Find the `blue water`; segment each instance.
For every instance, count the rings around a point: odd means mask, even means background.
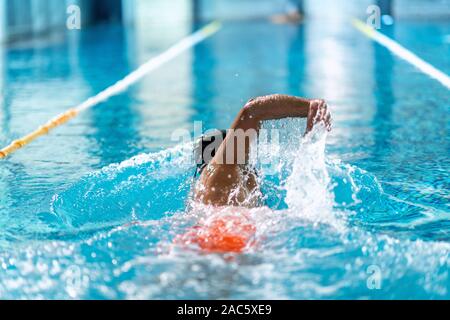
[[[8,158],[0,164],[0,298],[127,299],[164,299],[168,298],[209,299],[263,298],[288,299],[393,299],[407,298],[450,299],[449,256],[450,249],[449,190],[450,181],[449,90],[359,33],[346,22],[310,21],[301,26],[275,25],[268,22],[227,22],[219,33],[158,70],[126,92],[106,102]],[[170,139],[175,129],[193,130],[193,121],[202,121],[205,128],[227,128],[242,105],[253,96],[275,93],[326,98],[332,108],[335,129],[328,136],[320,131],[312,141],[300,140],[302,123],[288,121],[266,124],[267,128],[281,130],[281,150],[264,154],[276,165],[270,172],[262,167],[261,177],[268,207],[249,212],[257,228],[258,246],[234,257],[215,255],[175,246],[172,240],[210,212],[187,207],[193,171],[190,146]],[[107,25],[69,34],[18,43],[0,51],[0,142],[2,146],[108,86],[184,35],[167,33],[164,41],[157,41],[156,31],[140,38],[133,30]],[[448,74],[450,70],[449,22],[402,21],[382,31]]]

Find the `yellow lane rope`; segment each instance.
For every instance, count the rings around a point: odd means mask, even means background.
[[[37,139],[39,137],[48,134],[50,130],[51,130],[67,122],[71,119],[77,116],[79,112],[75,109],[71,109],[66,112],[56,117],[48,122],[44,125],[39,127],[38,129],[31,133],[19,139],[15,140],[9,145],[1,150],[0,151],[0,159],[4,158],[16,151],[22,148],[26,145]]]
[[[69,110],[57,116],[36,130],[25,136],[12,142],[11,144],[0,150],[0,159],[3,159],[32,142],[41,136],[48,134],[51,130],[64,124],[74,118],[79,114],[84,111],[91,108],[124,91],[148,74],[192,47],[205,40],[221,29],[221,22],[216,21],[207,25],[201,29],[185,38],[159,55],[151,59],[121,80],[94,96],[88,99],[76,107]]]

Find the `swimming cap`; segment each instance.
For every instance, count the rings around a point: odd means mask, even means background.
[[[221,144],[224,140],[227,134],[227,130],[220,130],[216,129],[209,132],[199,137],[195,143],[194,148],[194,158],[198,168],[202,170],[214,157],[217,151]],[[205,149],[208,148],[208,150]]]

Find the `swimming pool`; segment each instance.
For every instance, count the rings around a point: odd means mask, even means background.
[[[361,34],[347,22],[309,22],[302,26],[276,25],[266,22],[225,22],[220,32],[162,67],[131,88],[25,148],[0,163],[0,298],[125,299],[239,299],[243,298],[304,299],[345,299],[450,298],[449,257],[450,246],[449,199],[449,90]],[[170,140],[173,130],[181,128],[193,130],[193,121],[202,121],[205,128],[226,128],[245,101],[252,97],[273,92],[328,99],[334,115],[334,131],[327,137],[320,133],[316,143],[298,143],[299,124],[288,122],[267,124],[281,128],[284,149],[273,155],[281,165],[264,182],[270,208],[254,212],[260,246],[232,258],[173,247],[172,239],[192,225],[204,213],[184,210],[192,176],[189,147]],[[108,24],[66,37],[54,36],[37,41],[20,43],[4,50],[0,87],[4,97],[0,105],[0,142],[2,146],[114,83],[152,56],[164,51],[174,38],[155,42],[151,31],[146,41],[136,42],[132,31]],[[448,37],[450,29],[448,22],[404,21],[381,30],[449,75],[450,71]]]

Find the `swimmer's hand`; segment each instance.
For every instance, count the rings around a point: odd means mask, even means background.
[[[307,126],[306,130],[305,135],[311,131],[315,125],[322,122],[325,126],[328,131],[331,131],[332,125],[332,121],[331,116],[327,103],[323,100],[317,99],[319,100],[311,100],[308,114],[307,119]]]

